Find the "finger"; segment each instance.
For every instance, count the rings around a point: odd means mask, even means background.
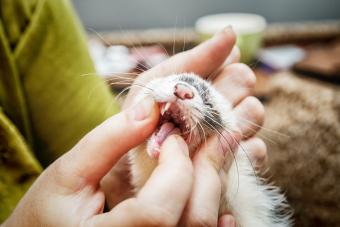
[[[126,152],[137,145],[143,142],[152,132],[155,128],[157,124],[159,116],[159,111],[152,98],[148,97],[135,106],[110,118],[86,135],[71,151],[67,153],[58,160],[55,165],[64,182],[69,178],[68,182],[71,182],[76,179],[84,179],[93,183],[97,184],[99,181]]]
[[[247,97],[238,105],[237,105],[233,111],[233,115],[235,116],[235,122],[237,123],[237,127],[243,135],[244,139],[248,138],[256,134],[257,132],[261,127],[263,123],[264,117],[264,108],[262,104],[257,98],[253,97]]]
[[[232,50],[229,55],[225,61],[223,65],[226,66],[231,64],[240,62],[240,50],[237,45],[234,45],[233,49]]]
[[[193,72],[199,75],[207,77],[223,64],[233,48],[236,40],[235,34],[231,27],[226,27],[225,29],[218,33],[212,38],[204,42],[191,50],[180,53],[171,58],[155,67],[153,69],[149,70],[148,74],[157,75],[168,75],[173,73],[186,72]]]
[[[215,87],[219,92],[223,94],[226,99],[234,106],[244,99],[246,97],[252,94],[255,86],[256,80],[256,76],[250,68],[244,64],[236,63],[225,67],[218,77],[215,78],[213,83]]]
[[[226,139],[221,138],[218,136],[211,137],[202,147],[195,156],[193,161],[194,169],[194,180],[193,189],[188,203],[181,221],[185,226],[216,226],[218,222],[218,215],[222,188],[219,173],[222,167],[227,169],[232,162],[234,153],[232,154],[236,149],[241,136],[240,134],[235,134],[232,139],[229,133],[224,132],[223,135]]]
[[[219,220],[218,227],[236,227],[236,223],[234,217],[232,215],[226,214],[228,215],[223,215]]]
[[[161,207],[174,215],[179,219],[186,202],[187,201],[191,190],[193,179],[193,170],[192,163],[190,159],[187,146],[183,139],[179,136],[170,136],[162,146],[160,157],[158,165],[145,185],[139,193],[137,198],[146,203],[144,204],[152,204]]]
[[[267,160],[267,150],[266,145],[262,139],[255,137],[253,137],[241,143],[242,149],[244,149],[249,154],[251,161],[256,169],[260,169],[261,168],[266,164]]]
[[[107,226],[107,224],[121,226],[175,226],[178,221],[190,194],[193,178],[193,172],[191,160],[190,160],[187,146],[182,138],[178,136],[171,136],[166,139],[162,146],[160,156],[159,163],[149,179],[139,193],[136,198],[127,200],[114,207],[112,211],[105,214],[99,215],[91,220],[93,226]]]
[[[114,166],[102,179],[100,183],[100,188],[104,191],[106,200],[106,204],[109,209],[113,208],[116,205],[122,201],[133,196],[133,189],[131,183],[130,175],[129,173],[130,169],[128,155],[124,155]]]
[[[235,43],[236,36],[231,28],[227,27],[222,31],[218,33],[212,38],[206,41],[194,48],[190,50],[177,54],[142,74],[136,79],[136,83],[141,84],[145,84],[151,80],[157,78],[170,75],[175,73],[188,72],[193,72],[204,77],[208,77],[219,69],[229,55]],[[131,105],[132,101],[138,92],[138,88],[132,88],[129,93],[123,107],[125,108]]]

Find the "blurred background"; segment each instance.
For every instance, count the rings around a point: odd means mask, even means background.
[[[85,26],[90,27],[99,31],[106,31],[114,29],[141,29],[159,27],[175,27],[193,26],[199,17],[209,14],[232,12],[240,12],[260,14],[264,16],[269,22],[285,22],[315,20],[340,19],[340,0],[279,0],[275,1],[265,0],[188,0],[184,1],[180,0],[163,1],[153,0],[146,0],[142,1],[138,0],[114,0],[99,0],[95,1],[89,0],[73,0],[76,9]]]
[[[238,35],[237,44],[241,53],[241,61],[249,65],[255,72],[257,79],[255,94],[265,105],[266,113],[265,123],[259,135],[267,144],[269,157],[268,166],[270,171],[266,174],[278,184],[285,193],[293,209],[296,226],[340,226],[340,172],[339,168],[340,164],[340,0],[291,0],[279,1],[257,0],[174,0],[170,1],[142,0],[101,0],[97,1],[85,0],[74,0],[74,5],[88,33],[90,50],[98,73],[110,84],[113,91],[117,92],[126,87],[117,82],[123,77],[135,78],[140,73],[168,58],[171,55],[192,48],[226,26],[231,25]]]
[[[88,132],[106,119],[119,111],[119,106],[134,79],[143,72],[165,60],[174,54],[193,48],[230,24],[237,35],[237,46],[232,53],[236,55],[239,48],[241,62],[248,65],[256,74],[255,96],[263,102],[266,111],[265,122],[258,135],[266,142],[268,149],[268,171],[263,175],[281,187],[293,209],[295,226],[340,226],[340,47],[340,0],[126,0],[0,0],[0,222],[9,215],[25,192],[46,166],[70,149]],[[118,104],[115,99],[118,92],[120,98]]]

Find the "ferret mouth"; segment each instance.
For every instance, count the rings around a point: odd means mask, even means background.
[[[189,144],[190,140],[189,136],[190,132],[190,123],[189,119],[185,115],[183,108],[180,107],[178,103],[174,102],[167,102],[163,103],[159,103],[160,112],[161,114],[159,122],[157,127],[155,131],[152,135],[149,141],[147,150],[150,156],[156,158],[159,156],[160,148],[162,144],[168,136],[176,134],[182,136],[185,141]]]

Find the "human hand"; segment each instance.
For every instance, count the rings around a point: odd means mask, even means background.
[[[175,226],[180,218],[191,191],[193,179],[193,169],[186,144],[180,136],[170,136],[163,144],[158,165],[150,178],[135,198],[128,199],[120,203],[107,213],[103,213],[105,199],[103,191],[99,188],[99,183],[102,178],[127,151],[141,143],[154,131],[159,118],[159,108],[150,97],[137,105],[129,108],[107,120],[89,133],[73,148],[49,166],[38,178],[19,203],[11,215],[2,226],[8,227],[25,226]]]
[[[213,38],[191,50],[176,55],[171,58],[139,76],[136,82],[138,84],[145,84],[149,81],[155,78],[169,75],[174,73],[187,72],[193,72],[206,78],[212,75],[216,78],[213,81],[214,86],[225,96],[226,100],[231,103],[233,107],[234,115],[239,119],[238,132],[227,136],[234,142],[234,149],[241,141],[241,146],[248,152],[250,157],[254,160],[256,166],[261,166],[266,158],[266,148],[262,140],[253,137],[256,133],[262,123],[264,114],[262,104],[255,98],[250,96],[255,86],[255,75],[246,65],[237,63],[239,60],[239,52],[237,48],[233,48],[235,41],[235,36],[231,29],[227,29],[213,37]],[[209,146],[206,146],[197,152],[193,160],[195,177],[193,191],[182,218],[181,222],[186,225],[201,225],[214,226],[217,224],[221,185],[218,177],[218,172],[222,165],[223,161],[227,159],[232,160],[232,157],[224,157],[213,152],[219,146],[217,140],[212,138]],[[131,188],[130,182],[126,174],[129,168],[124,158],[119,164],[115,166],[103,180],[101,185],[105,192],[108,204],[112,207],[123,199],[133,196],[128,189]],[[134,97],[138,96],[140,90],[137,85],[132,87],[122,108],[127,108],[134,104]],[[220,225],[227,226],[233,226],[235,223],[231,215],[226,215],[220,218]],[[227,64],[225,63],[228,57]]]

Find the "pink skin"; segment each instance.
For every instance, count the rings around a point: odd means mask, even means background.
[[[179,128],[175,128],[175,125],[172,123],[168,122],[164,124],[163,124],[157,134],[153,134],[152,137],[152,138],[155,142],[154,146],[155,146],[153,150],[152,155],[155,158],[159,158],[160,152],[160,148],[162,144],[166,139],[168,137],[172,135],[181,135],[181,132]]]
[[[173,93],[175,100],[174,102],[160,103],[161,115],[167,111],[167,110],[171,110],[173,117],[179,119],[183,118],[182,111],[177,104],[177,100],[185,100],[194,98],[194,93],[193,88],[185,84],[181,83],[177,83],[173,89]],[[154,158],[158,158],[159,156],[160,147],[167,137],[174,134],[181,135],[183,136],[181,131],[184,128],[177,128],[175,124],[171,122],[166,122],[159,126],[159,130],[154,133],[151,137],[149,144],[149,150],[148,152],[150,156]]]
[[[174,90],[174,95],[180,99],[184,100],[187,99],[192,99],[194,97],[194,93],[190,87],[186,85],[179,83],[175,85]]]
[[[150,156],[154,158],[158,158],[159,156],[159,152],[162,144],[166,139],[168,137],[171,135],[179,135],[184,136],[185,140],[187,135],[186,136],[185,129],[177,127],[174,122],[169,121],[161,124],[158,129],[152,135],[149,141],[148,148],[148,152]],[[160,103],[161,115],[166,114],[166,112],[170,111],[172,117],[178,119],[174,121],[178,124],[188,124],[186,122],[182,120],[182,123],[179,123],[180,119],[184,119],[183,112],[186,112],[182,110],[181,110],[180,106],[178,106],[176,102],[170,102],[166,103]],[[185,141],[188,142],[190,141]]]
[[[215,155],[211,150],[203,149],[199,150],[192,167],[186,163],[192,163],[185,155],[184,149],[179,144],[180,137],[170,137],[164,143],[160,157],[161,168],[157,168],[153,175],[153,179],[148,181],[143,192],[130,199],[129,193],[132,189],[128,179],[127,160],[122,158],[130,148],[144,142],[156,128],[159,114],[157,107],[151,118],[141,121],[136,121],[129,117],[116,116],[99,126],[86,136],[70,151],[57,160],[44,171],[34,183],[10,217],[3,225],[7,227],[14,226],[62,226],[77,225],[102,226],[112,225],[123,226],[149,225],[175,226],[181,218],[183,223],[193,226],[199,226],[206,223],[216,227],[218,218],[217,214],[220,201],[219,193],[221,183],[216,181],[219,167],[208,158]],[[235,34],[228,28],[208,41],[189,51],[177,55],[164,62],[140,76],[137,82],[145,83],[153,78],[171,74],[175,68],[180,72],[194,72],[200,75],[209,75],[224,63],[235,42]],[[258,102],[254,104],[249,97],[254,84],[250,78],[256,78],[246,66],[238,64],[225,66],[224,73],[220,73],[214,83],[223,92],[224,96],[236,106],[235,110],[238,115],[256,124],[262,124],[263,113],[259,112],[262,107]],[[133,107],[133,99],[141,90],[136,86],[131,89],[122,109]],[[246,142],[250,153],[263,148],[264,144],[261,140],[253,138]],[[241,126],[241,133],[249,138],[254,135],[258,128],[254,128],[253,124]],[[236,226],[230,214],[220,217],[219,226]],[[104,207],[104,191],[106,200],[113,209],[108,212],[102,213],[98,212],[98,207]],[[230,64],[238,61],[239,57],[228,57]],[[141,109],[131,109],[132,116]],[[181,178],[176,174],[181,172]],[[109,172],[114,164],[114,168]],[[173,171],[175,166],[177,171]]]
[[[168,122],[164,124],[163,124],[160,129],[158,133],[157,132],[156,142],[160,144],[163,143],[163,142],[170,133],[175,127],[173,123]]]

